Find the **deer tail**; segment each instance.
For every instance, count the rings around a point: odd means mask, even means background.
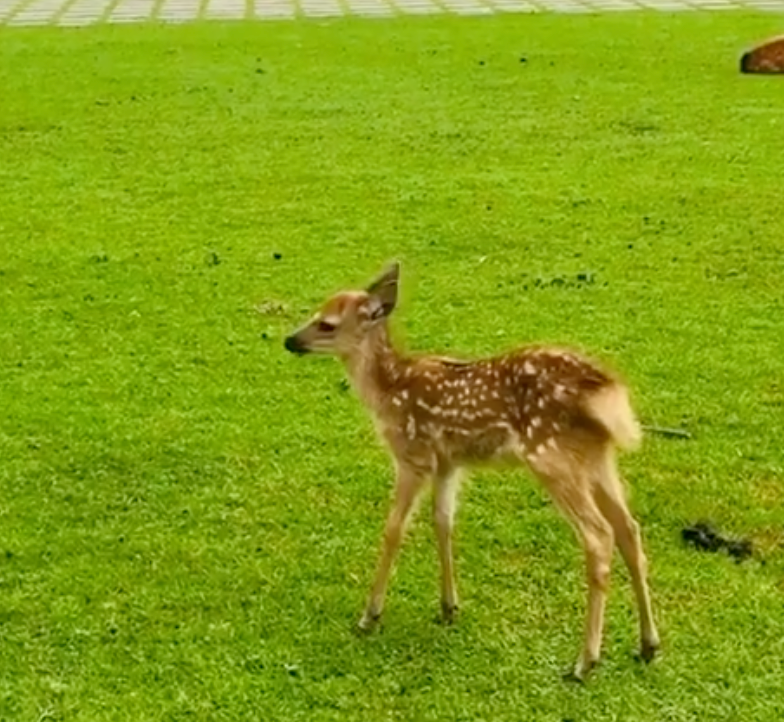
[[[588,416],[605,428],[617,447],[627,450],[638,448],[642,439],[642,432],[631,405],[627,388],[620,381],[611,381],[584,398],[583,407]]]

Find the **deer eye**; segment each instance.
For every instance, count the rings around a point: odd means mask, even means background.
[[[332,324],[325,321],[320,321],[317,327],[320,332],[325,333],[330,333],[334,332],[336,327]]]

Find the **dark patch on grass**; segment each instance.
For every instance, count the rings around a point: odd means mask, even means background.
[[[574,289],[581,289],[589,286],[593,286],[596,282],[596,277],[594,273],[585,271],[572,275],[561,275],[548,278],[546,277],[538,277],[534,279],[531,284],[532,288],[537,290],[550,289],[559,289],[563,290]]]
[[[716,552],[724,550],[739,563],[753,555],[753,542],[748,539],[734,539],[728,538],[719,533],[712,524],[706,521],[701,521],[682,529],[681,536],[685,542],[701,551]]]

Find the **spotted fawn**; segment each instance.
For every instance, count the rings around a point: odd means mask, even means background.
[[[441,605],[443,620],[451,623],[458,607],[452,547],[453,526],[460,475],[465,468],[491,462],[509,460],[526,465],[543,484],[573,527],[583,547],[587,573],[588,595],[584,645],[572,675],[583,680],[599,660],[605,602],[615,544],[628,567],[639,610],[642,659],[651,661],[659,645],[647,583],[647,565],[638,526],[627,505],[626,494],[616,468],[615,449],[632,449],[642,437],[624,384],[611,373],[574,352],[551,347],[526,347],[485,360],[465,361],[435,356],[410,357],[399,352],[390,341],[387,320],[397,304],[399,265],[393,264],[364,291],[343,291],[329,299],[307,324],[285,339],[285,349],[297,354],[316,352],[340,357],[356,390],[371,413],[397,467],[394,500],[385,525],[381,555],[372,589],[358,627],[370,631],[380,618],[390,574],[416,500],[429,481],[433,486],[433,513],[441,570]]]

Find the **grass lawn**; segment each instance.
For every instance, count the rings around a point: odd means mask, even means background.
[[[768,14],[637,14],[598,17],[538,16],[52,29],[0,30],[0,720],[207,720],[768,721],[784,717],[784,343],[782,173],[784,86],[781,79],[738,75],[737,57],[754,42],[781,30],[780,19]],[[414,524],[390,592],[383,631],[367,639],[352,635],[372,576],[392,476],[387,459],[337,363],[328,359],[294,359],[281,341],[328,292],[365,282],[392,256],[403,262],[404,296],[396,323],[399,338],[412,348],[478,355],[530,341],[561,341],[589,349],[624,370],[645,422],[688,429],[690,441],[649,437],[642,451],[621,461],[646,538],[664,653],[649,669],[635,661],[637,626],[626,572],[617,562],[608,611],[603,665],[585,688],[561,681],[581,642],[584,601],[582,560],[571,532],[539,488],[523,473],[477,472],[465,489],[457,529],[462,617],[452,629],[434,624],[438,603],[435,545],[427,514]],[[742,564],[684,548],[679,530],[702,516],[756,544],[756,557]]]

